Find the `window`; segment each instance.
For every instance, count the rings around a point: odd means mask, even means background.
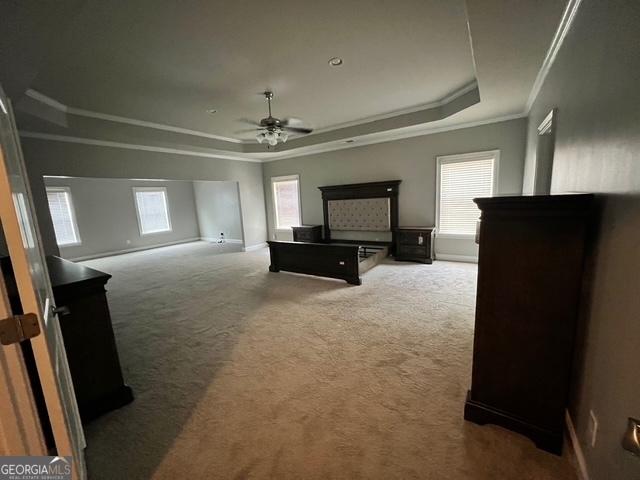
[[[81,243],[78,231],[70,189],[67,187],[47,187],[46,190],[49,208],[54,228],[57,244],[60,246],[66,246],[77,245]]]
[[[437,232],[439,236],[466,237],[475,235],[476,227],[479,216],[479,210],[473,200],[474,198],[492,196],[494,191],[494,181],[497,175],[499,151],[486,152],[438,157],[438,162]]]
[[[168,209],[167,194],[166,188],[162,187],[135,187],[134,192],[140,231],[142,235],[172,231],[171,230],[170,218]]]
[[[301,222],[299,190],[299,179],[298,175],[294,175],[283,177],[272,177],[272,186],[276,229],[281,230],[289,229],[293,226],[299,226]]]

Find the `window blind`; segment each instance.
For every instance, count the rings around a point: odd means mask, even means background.
[[[474,235],[480,211],[472,200],[477,197],[485,197],[493,195],[494,171],[494,158],[487,159],[455,161],[449,162],[443,162],[440,166],[440,188],[438,233],[458,235]]]
[[[276,221],[276,228],[283,229],[300,225],[300,214],[298,184],[298,179],[290,179],[288,180],[274,180],[273,185],[274,201]]]
[[[64,189],[47,189],[47,196],[49,208],[54,228],[57,244],[61,246],[79,243],[79,238],[72,208],[70,193]]]
[[[140,229],[142,234],[157,233],[162,232],[171,231],[167,204],[166,193],[164,189],[158,190],[136,190],[135,194],[136,198],[136,202],[140,224]]]

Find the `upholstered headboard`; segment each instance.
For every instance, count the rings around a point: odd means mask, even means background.
[[[398,225],[398,193],[400,180],[393,180],[389,181],[319,187],[322,193],[324,216],[324,238],[326,242],[331,242],[331,231],[352,232],[392,232],[392,242],[371,242],[363,238],[362,242],[352,239],[348,242],[357,243],[383,243],[387,245],[395,246],[395,230]],[[347,242],[345,239],[339,242]]]
[[[336,231],[370,231],[374,232],[390,231],[391,226],[390,221],[390,198],[386,197],[378,198],[350,199],[328,201],[329,224],[330,229]]]

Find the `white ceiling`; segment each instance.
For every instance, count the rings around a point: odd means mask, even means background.
[[[23,70],[35,79],[27,84],[23,73],[18,83],[32,87],[28,96],[16,100],[19,129],[28,134],[106,141],[122,144],[139,143],[164,148],[176,146],[206,155],[252,159],[280,158],[336,148],[350,148],[363,144],[526,115],[528,100],[565,8],[567,0],[394,0],[362,0],[310,2],[286,0],[270,5],[255,0],[211,1],[130,0],[118,4],[94,0],[61,0],[55,11],[36,6],[20,11],[22,3],[15,4],[4,32],[19,24],[43,32],[42,36],[16,35],[0,42],[0,52],[39,52],[38,69],[32,66],[34,55],[10,56],[0,58],[0,81],[8,85],[6,73]],[[300,117],[317,130],[270,150],[254,141],[252,133],[238,134],[245,127],[238,118],[264,118],[266,109],[261,90],[275,90],[274,115]],[[56,17],[59,27],[43,44],[45,24],[64,3],[65,14]],[[344,66],[332,69],[326,62],[335,55],[344,59]],[[219,110],[214,116],[206,112],[210,107]]]
[[[228,137],[253,138],[253,134],[238,135],[234,132],[247,128],[236,120],[246,117],[258,120],[266,115],[266,104],[258,92],[274,89],[274,115],[299,117],[319,129],[435,102],[476,80],[463,0],[329,0],[317,1],[283,0],[273,3],[255,0],[217,1],[134,0],[115,4],[101,0],[89,0],[58,41],[32,88],[67,105],[77,108],[182,127]],[[336,55],[344,59],[343,67],[330,67],[327,61]],[[205,113],[210,107],[219,110],[215,115]]]

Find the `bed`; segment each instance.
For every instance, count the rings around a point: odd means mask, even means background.
[[[400,180],[319,187],[322,193],[324,220],[322,243],[312,243],[277,241],[269,241],[271,263],[269,270],[273,272],[285,271],[341,279],[358,286],[362,283],[362,275],[395,251],[396,239],[396,229],[398,225],[398,193]]]

